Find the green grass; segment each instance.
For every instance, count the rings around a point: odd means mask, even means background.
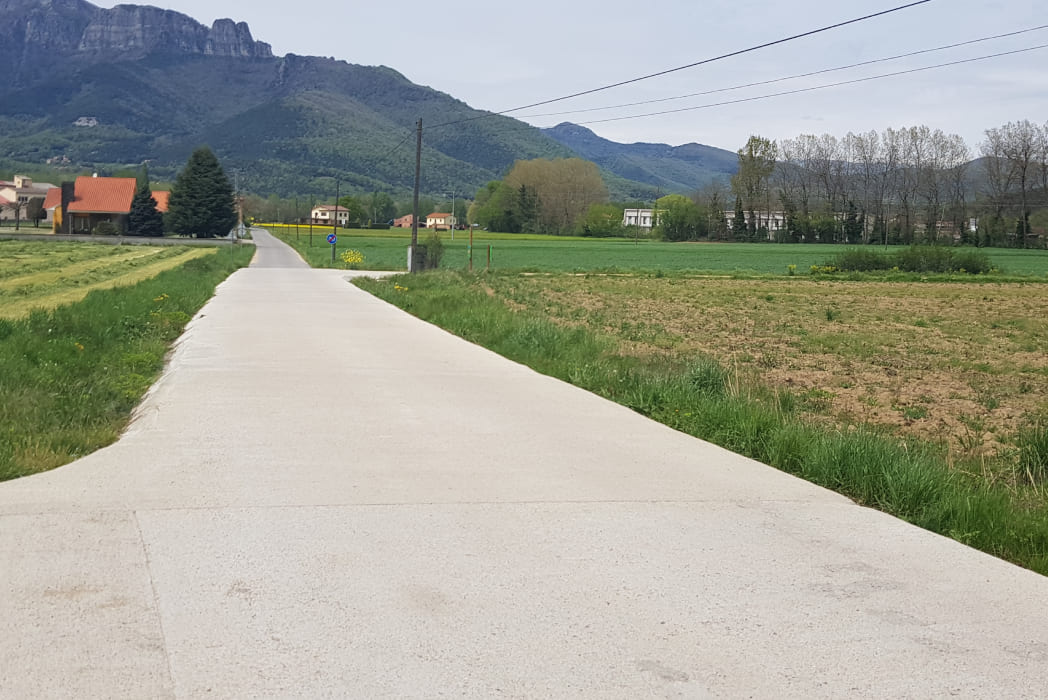
[[[255,247],[246,245],[230,254],[213,254],[193,259],[178,267],[131,286],[90,292],[82,301],[49,310],[37,310],[20,319],[0,321],[0,481],[57,467],[113,442],[127,424],[132,410],[160,373],[168,349],[197,310],[212,296],[216,285],[237,268],[249,263]]]
[[[194,248],[182,246],[140,246],[118,247],[96,244],[44,241],[25,242],[0,242],[0,254],[5,256],[0,262],[0,318],[20,318],[32,310],[54,308],[81,300],[92,290],[131,285],[177,267],[192,259],[217,253],[215,248]]]
[[[788,392],[741,385],[739,378],[708,357],[696,357],[687,362],[674,358],[624,356],[618,340],[580,325],[556,324],[537,311],[511,310],[500,300],[487,294],[485,277],[443,272],[382,280],[357,280],[356,284],[424,319],[519,362],[613,400],[676,429],[710,441],[839,492],[857,501],[1044,574],[1048,574],[1048,510],[1042,492],[1032,500],[951,467],[942,453],[926,444],[902,441],[864,429],[838,430],[815,424],[799,413],[799,400]],[[1034,473],[1043,462],[1043,433],[1039,433],[1026,440],[1027,463]]]
[[[474,269],[486,269],[489,245],[492,253],[492,269],[544,272],[587,271],[668,273],[697,272],[712,274],[787,275],[792,264],[797,274],[807,275],[813,265],[820,266],[836,254],[856,248],[838,245],[716,243],[668,243],[648,240],[602,239],[475,232],[473,252]],[[357,267],[378,270],[405,270],[410,234],[409,230],[369,231],[339,229],[337,253],[351,248],[364,253],[365,262]],[[342,262],[331,263],[331,249],[324,239],[332,228],[315,226],[310,247],[308,227],[269,227],[270,231],[293,246],[313,267],[343,267]],[[1027,251],[987,249],[993,264],[1009,276],[1048,276],[1048,251]],[[469,256],[469,232],[459,231],[452,242],[450,232],[441,232],[445,247],[442,269],[461,270],[467,267]],[[913,274],[903,273],[896,278],[913,278]],[[429,231],[420,231],[420,241],[428,235]]]

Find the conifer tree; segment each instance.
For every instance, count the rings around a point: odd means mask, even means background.
[[[227,235],[237,223],[232,186],[212,151],[206,145],[194,151],[186,166],[177,177],[169,199],[169,220],[171,228],[177,234],[208,238]]]
[[[128,233],[131,235],[157,237],[163,236],[164,230],[163,214],[157,209],[156,202],[148,185],[142,182],[137,189],[131,204],[128,226]]]

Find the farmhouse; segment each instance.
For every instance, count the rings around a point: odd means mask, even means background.
[[[137,181],[133,178],[87,177],[82,175],[73,183],[63,183],[63,187],[51,189],[44,202],[44,208],[53,224],[53,231],[76,234],[90,234],[102,223],[112,224],[120,234],[126,232],[133,198],[137,187]],[[164,214],[168,209],[170,193],[164,190],[151,193],[159,211]]]
[[[72,197],[68,199],[63,192],[63,224],[67,232],[81,234],[93,232],[99,224],[108,223],[114,225],[120,234],[126,231],[132,202],[137,184],[135,178],[119,178],[82,176],[77,178],[72,188]]]
[[[398,218],[394,220],[393,225],[396,228],[412,228],[414,217],[413,213],[405,216]]]
[[[314,224],[331,226],[336,224],[336,220],[339,227],[348,227],[349,219],[349,210],[341,206],[319,205],[312,209],[311,214],[311,222]]]
[[[457,222],[455,217],[449,213],[433,213],[427,216],[426,227],[437,230],[450,230]]]

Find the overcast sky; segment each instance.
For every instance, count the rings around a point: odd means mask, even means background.
[[[162,5],[208,24],[225,17],[249,23],[255,39],[271,43],[275,54],[325,55],[357,64],[390,66],[416,82],[445,92],[479,109],[500,111],[690,63],[904,4],[908,0],[678,0],[578,2],[551,0],[506,3],[393,1],[348,3],[319,0],[166,0]],[[622,142],[703,143],[736,151],[752,133],[780,140],[804,133],[847,133],[923,124],[962,135],[974,150],[988,128],[1023,119],[1044,123],[1048,117],[1048,49],[904,76],[753,102],[624,121],[589,123],[594,120],[751,97],[1048,44],[1048,29],[891,62],[770,85],[640,107],[542,117],[527,116],[680,96],[841,66],[1048,24],[1044,0],[934,0],[924,5],[757,52],[555,105],[513,113],[540,127],[567,121],[583,123],[603,137]],[[109,8],[118,2],[95,2]]]

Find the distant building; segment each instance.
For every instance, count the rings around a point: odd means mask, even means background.
[[[93,117],[85,117],[81,116],[73,124],[77,127],[82,127],[89,128],[98,126],[99,122],[97,118]]]
[[[348,226],[349,220],[349,210],[340,206],[322,205],[318,205],[311,210],[311,222],[316,225],[324,225],[331,226],[335,225],[337,220],[337,225],[344,228]]]
[[[456,217],[449,213],[433,213],[427,216],[426,227],[437,230],[450,230],[457,222]]]
[[[624,209],[623,220],[623,227],[636,226],[648,231],[652,230],[653,224],[653,209]]]
[[[768,233],[769,240],[774,239],[774,232],[786,230],[787,220],[787,214],[782,211],[758,211],[755,212],[757,229],[765,228]],[[735,210],[723,211],[728,228],[732,228],[735,217]],[[748,226],[750,222],[750,212],[746,211],[743,218]]]
[[[159,212],[164,213],[168,211],[170,192],[166,191],[153,191],[151,194],[156,203],[156,207]]]
[[[31,178],[23,176],[16,176],[12,182],[0,181],[0,220],[14,220],[17,216],[13,208],[5,205],[13,204],[17,201],[21,206],[17,213],[19,220],[27,220],[27,207],[29,200],[36,198],[45,199],[50,191],[56,189],[55,185],[48,183],[34,183]]]
[[[393,225],[396,228],[412,228],[413,225],[414,215],[411,214],[398,218],[394,220]]]

